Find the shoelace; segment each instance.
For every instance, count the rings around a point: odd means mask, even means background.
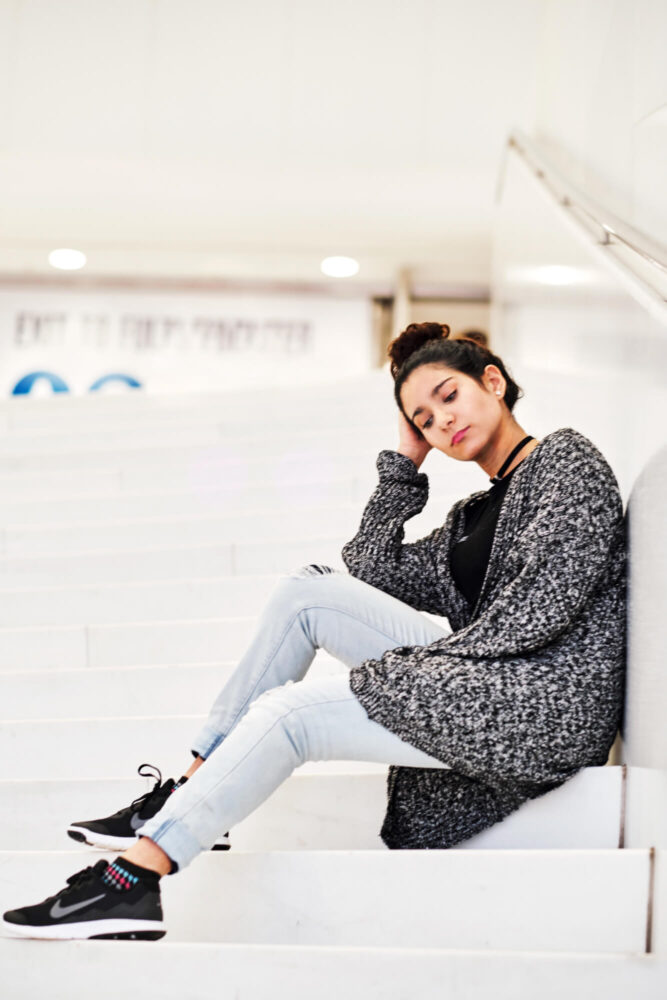
[[[53,896],[51,899],[55,900],[75,889],[79,888],[87,882],[91,881],[100,875],[103,870],[107,868],[107,861],[102,859],[93,866],[89,866],[72,875],[66,879],[66,886]]]
[[[118,816],[128,815],[136,811],[141,812],[151,799],[160,791],[162,782],[162,776],[160,770],[155,766],[144,762],[137,770],[140,776],[145,777],[155,778],[155,783],[152,789],[133,800],[130,805],[119,810],[115,815]]]

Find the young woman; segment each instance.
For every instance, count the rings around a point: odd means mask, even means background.
[[[102,860],[71,877],[63,890],[41,903],[5,913],[4,932],[20,936],[59,938],[133,937],[157,938],[165,934],[158,879],[183,868],[265,800],[298,766],[309,760],[352,759],[389,763],[387,810],[380,835],[389,848],[440,848],[452,846],[496,822],[524,802],[564,782],[583,767],[605,764],[622,717],[624,684],[626,556],[622,502],[613,472],[597,448],[575,429],[561,428],[536,441],[516,420],[512,412],[520,392],[501,359],[473,340],[448,340],[449,327],[428,323],[409,326],[389,347],[399,419],[398,448],[378,455],[379,483],[366,505],[357,535],[341,550],[349,574],[312,564],[282,578],[263,613],[252,644],[216,700],[192,750],[195,759],[177,785],[170,780],[110,818],[71,825],[70,833],[92,844],[130,846],[112,863]],[[457,461],[476,462],[493,485],[454,504],[444,524],[419,541],[404,544],[404,522],[424,508],[428,494],[428,477],[417,471],[432,448]],[[345,674],[301,683],[319,647],[327,650],[350,668]],[[446,617],[449,628],[433,623],[422,611]]]

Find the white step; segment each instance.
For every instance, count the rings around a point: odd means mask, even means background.
[[[181,546],[127,550],[122,549],[43,555],[0,557],[0,585],[4,589],[50,585],[99,583],[110,584],[114,582],[210,578],[231,574],[262,573],[281,573],[310,562],[324,562],[345,570],[340,553],[346,538],[323,537],[279,542],[254,542]]]
[[[240,547],[248,544],[279,545],[292,541],[314,545],[321,538],[339,538],[341,546],[356,534],[365,504],[305,510],[294,508],[285,509],[282,519],[275,512],[267,514],[261,511],[243,515],[175,519],[171,518],[72,524],[26,526],[8,525],[1,534],[2,548],[0,555],[12,556],[67,555],[80,552],[171,548],[177,545],[187,546],[218,545],[225,544]],[[441,526],[451,505],[433,504],[414,517],[405,533],[406,542],[422,536]]]
[[[298,502],[302,496],[306,505],[314,499],[324,503],[330,496],[332,502],[342,499],[352,501],[366,496],[366,485],[372,489],[377,482],[377,472],[371,459],[369,466],[358,476],[323,477],[304,468],[292,471],[288,482],[278,478],[247,483],[218,481],[195,483],[184,482],[178,485],[157,490],[149,483],[144,488],[130,491],[119,472],[99,473],[89,479],[79,477],[73,484],[71,473],[45,472],[43,476],[38,473],[0,475],[0,484],[3,488],[0,514],[5,522],[37,523],[49,520],[49,516],[41,516],[45,510],[53,521],[68,520],[68,511],[72,508],[74,517],[86,516],[91,509],[95,512],[95,503],[118,504],[116,516],[123,516],[127,512],[138,511],[141,504],[158,513],[180,512],[189,503],[210,511],[216,504],[227,505],[233,502],[255,504],[257,496],[264,497],[267,503]],[[164,510],[155,507],[161,504]]]
[[[16,720],[105,717],[126,717],[151,715],[197,714],[207,709],[236,667],[235,661],[176,667],[116,667],[104,669],[87,668],[72,670],[21,671],[0,674],[0,721]],[[319,650],[304,680],[347,673],[347,668],[339,661]]]
[[[37,780],[117,777],[124,774],[133,774],[141,761],[160,761],[160,768],[165,772],[181,774],[192,758],[190,752],[193,739],[205,721],[207,707],[197,714],[170,716],[122,717],[50,720],[34,720],[0,723],[0,780],[17,779]],[[344,761],[310,761],[296,769],[299,773],[387,773],[386,765],[367,762]]]
[[[136,427],[93,429],[86,425],[66,430],[18,431],[0,436],[0,460],[4,463],[10,458],[48,455],[73,455],[79,453],[92,453],[98,446],[102,453],[116,448],[167,448],[171,445],[181,447],[185,446],[198,447],[214,446],[224,440],[230,431],[213,421],[191,425],[175,424],[165,428],[140,425]]]
[[[234,850],[329,850],[333,849],[386,850],[379,833],[386,803],[386,779],[384,773],[315,774],[311,773],[295,773],[249,816],[233,828],[232,846]],[[5,818],[0,833],[0,850],[63,850],[74,846],[65,832],[71,822],[105,816],[128,804],[153,786],[148,780],[90,780],[64,781],[0,781],[0,807]]]
[[[14,473],[0,472],[0,493],[5,497],[11,497],[17,500],[26,499],[40,499],[58,496],[68,496],[74,493],[89,495],[104,495],[120,491],[126,488],[125,481],[120,469],[102,469],[90,470],[85,474],[77,477],[74,482],[71,470],[50,469],[41,471],[37,470],[27,473]]]
[[[235,490],[168,491],[103,495],[91,497],[75,495],[53,499],[42,497],[38,499],[13,499],[0,504],[0,519],[8,526],[38,526],[142,520],[189,519],[212,517],[237,517],[252,511],[259,517],[274,511],[279,506],[304,511],[331,508],[346,509],[353,505],[360,515],[364,505],[377,484],[377,471],[363,478],[359,477],[328,481],[322,480],[277,482]],[[433,495],[432,490],[428,501],[431,507],[446,511],[460,496],[453,494]]]
[[[119,624],[152,620],[183,620],[213,616],[242,617],[259,615],[286,574],[271,573],[230,575],[200,579],[94,584],[0,590],[0,635],[3,629],[84,624]]]
[[[4,497],[0,503],[0,518],[4,524],[46,524],[138,518],[192,517],[206,515],[238,514],[261,505],[268,510],[279,504],[302,508],[365,502],[377,483],[377,471],[371,468],[363,478],[344,477],[338,480],[308,479],[305,470],[303,479],[286,482],[267,482],[262,486],[250,486],[236,489],[149,491],[123,494],[116,492],[92,496],[72,494],[52,497],[25,497],[14,494]]]
[[[184,941],[325,946],[516,949],[539,952],[640,952],[645,948],[649,881],[649,850],[479,851],[462,850],[241,852],[233,850],[201,854],[183,873],[161,880],[169,940]],[[1,853],[0,909],[35,903],[63,886],[68,875],[99,859],[99,852],[72,851],[43,853],[15,852]]]
[[[199,448],[232,442],[247,452],[270,454],[282,448],[288,435],[290,448],[320,448],[335,452],[347,449],[358,440],[358,421],[352,416],[343,421],[321,421],[321,427],[310,424],[305,428],[297,426],[284,417],[278,422],[278,414],[271,414],[268,421],[266,413],[261,431],[237,420],[214,418],[209,421],[172,422],[167,426],[156,423],[91,429],[88,425],[66,430],[19,431],[0,435],[0,459],[4,462],[7,458],[50,455],[103,454],[120,449],[132,451],[138,448],[160,451],[186,447]],[[367,440],[371,443],[386,434],[387,422],[380,413],[371,421],[366,420],[364,426]]]
[[[357,504],[302,509],[289,507],[271,511],[260,509],[241,514],[174,518],[149,518],[47,525],[6,525],[3,532],[4,542],[3,552],[9,556],[48,553],[66,553],[106,549],[160,548],[175,544],[190,545],[237,543],[262,539],[277,542],[297,538],[316,538],[326,534],[350,538],[357,532],[363,507]],[[437,519],[433,527],[442,522],[434,506],[428,513]]]
[[[356,453],[331,456],[315,450],[292,457],[278,454],[268,458],[240,460],[232,466],[222,447],[169,453],[168,459],[156,453],[138,450],[132,454],[123,450],[103,456],[94,453],[85,461],[80,457],[53,456],[42,464],[39,459],[8,460],[2,464],[7,471],[0,475],[0,488],[4,495],[13,495],[14,489],[23,490],[25,486],[42,483],[43,495],[51,496],[51,483],[67,484],[69,493],[84,492],[91,478],[103,481],[113,472],[122,492],[154,489],[244,489],[251,484],[260,486],[264,481],[285,482],[304,469],[309,469],[309,478],[334,479],[367,474],[373,468],[378,451],[361,445]],[[392,435],[383,447],[395,447]]]
[[[188,665],[240,659],[258,628],[258,615],[245,617],[176,621],[151,621],[123,624],[66,626],[51,626],[35,628],[0,629],[0,671],[15,672],[26,669],[32,670],[65,668]],[[423,613],[436,623],[446,623],[446,619],[427,613]]]
[[[105,480],[122,491],[166,489],[244,489],[249,485],[303,478],[306,471],[309,479],[334,480],[346,477],[366,476],[374,470],[379,450],[397,448],[397,434],[392,422],[382,436],[373,443],[358,433],[354,447],[331,452],[319,446],[274,448],[269,454],[246,454],[240,446],[237,451],[225,444],[203,448],[113,450],[76,454],[16,457],[4,460],[0,486],[5,497],[42,485],[43,495],[50,496],[53,488],[60,490],[67,486],[67,493],[88,492],[91,478],[96,480],[95,493]],[[421,470],[425,472],[436,489],[445,492],[454,490],[460,495],[488,486],[488,481],[473,462],[455,469],[456,483],[452,481],[453,467],[442,455],[434,453],[428,455]],[[460,484],[472,484],[469,491]]]
[[[41,397],[7,397],[0,402],[0,415],[2,426],[11,429],[34,427],[50,428],[58,425],[78,427],[84,415],[87,419],[113,424],[126,422],[133,418],[148,421],[234,419],[243,425],[247,424],[247,414],[240,410],[240,404],[247,403],[248,388],[215,392],[175,393],[125,392],[121,394],[93,393],[82,396],[63,394]],[[384,371],[374,371],[350,377],[291,386],[277,385],[268,393],[264,390],[266,408],[278,417],[284,415],[290,422],[303,404],[319,403],[343,413],[349,412],[351,405],[363,411],[375,411],[378,405],[393,403],[391,396],[392,380],[386,367]]]
[[[153,422],[215,419],[234,420],[242,425],[247,425],[247,415],[240,411],[240,404],[247,403],[248,392],[248,388],[216,392],[156,394],[142,391],[117,394],[98,393],[79,396],[66,394],[43,397],[10,397],[0,401],[0,415],[2,426],[11,430],[25,428],[80,427],[83,415],[88,420],[106,424],[126,423],[133,418]],[[363,412],[374,413],[379,405],[394,405],[391,396],[392,381],[387,369],[341,379],[288,387],[281,385],[273,387],[263,405],[277,418],[283,416],[290,424],[305,403],[324,404],[342,414],[349,412],[351,405]]]
[[[41,414],[35,412],[11,426],[2,418],[7,412],[0,409],[0,440],[50,441],[68,438],[77,442],[98,438],[102,444],[112,443],[114,438],[123,441],[139,431],[140,435],[169,434],[194,436],[198,430],[217,429],[222,433],[251,439],[266,435],[290,433],[294,439],[300,439],[322,430],[333,432],[337,428],[355,427],[361,417],[370,429],[382,424],[389,415],[395,414],[395,401],[382,392],[375,398],[321,397],[318,408],[313,408],[312,402],[296,394],[271,401],[262,400],[262,423],[252,422],[230,397],[220,398],[220,405],[186,409],[172,407],[157,411],[131,405],[129,399],[126,407],[104,412],[92,405],[84,410],[65,412],[60,406]],[[309,408],[308,421],[304,420],[302,411],[304,406]]]
[[[361,503],[303,507],[298,506],[269,510],[264,503],[256,509],[242,513],[159,518],[155,517],[69,523],[17,525],[7,524],[0,534],[0,557],[19,557],[49,555],[67,555],[92,551],[164,549],[178,545],[191,547],[226,544],[240,546],[247,544],[277,545],[293,541],[316,543],[320,537],[336,537],[345,542],[357,532],[366,500]],[[407,542],[420,537],[442,525],[455,498],[448,495],[430,503],[406,525],[405,536]]]
[[[234,850],[273,851],[277,850],[374,849],[387,850],[379,835],[386,807],[386,773],[295,773],[230,833]],[[613,849],[619,846],[623,768],[606,766],[584,769],[563,785],[538,798],[525,803],[504,820],[461,843],[456,849]],[[42,850],[65,849],[65,829],[70,822],[108,815],[150,789],[153,783],[144,779],[124,780],[110,778],[102,780],[6,780],[0,782],[0,813],[4,818],[0,835],[0,850]]]
[[[158,621],[121,625],[90,625],[13,629],[0,629],[0,671],[13,671],[24,669],[178,665],[236,659],[241,656],[255,633],[257,616],[245,618],[222,618],[187,621]]]
[[[80,473],[96,469],[119,468],[131,471],[139,468],[149,472],[156,466],[187,472],[204,463],[214,462],[216,466],[240,477],[244,475],[246,465],[267,466],[267,475],[275,475],[285,467],[286,459],[280,448],[268,448],[260,453],[253,451],[248,455],[247,450],[233,442],[222,441],[206,445],[170,445],[147,447],[134,444],[97,450],[92,443],[89,450],[63,452],[59,454],[48,451],[37,454],[22,454],[6,456],[2,459],[3,469],[8,473],[19,474],[36,470],[65,469]],[[348,468],[362,465],[364,458],[389,445],[395,436],[390,426],[374,441],[367,441],[356,432],[352,446],[347,442],[329,443],[324,451],[315,438],[310,445],[289,449],[293,467],[297,468],[304,462],[312,461],[332,470],[337,469],[339,475]],[[278,458],[272,458],[278,451]]]
[[[51,625],[102,624],[138,621],[201,618],[218,616],[239,617],[259,614],[280,580],[279,574],[229,576],[199,580],[161,581],[130,583],[94,584],[0,591],[0,628]]]
[[[136,984],[144,1000],[209,1000],[281,1000],[286,996],[293,1000],[340,1000],[343,983],[346,1000],[404,1000],[408,997],[430,1000],[562,1000],[566,996],[579,1000],[663,1000],[667,989],[667,959],[653,955],[563,952],[554,953],[443,948],[408,948],[209,944],[173,942],[169,936],[156,943],[114,941],[62,942],[48,946],[49,1000],[118,1000],[118,967],[123,969],[124,982]],[[12,990],[11,1000],[44,1000],[44,942],[0,940],[0,963]],[[194,976],[197,994],[192,992]]]

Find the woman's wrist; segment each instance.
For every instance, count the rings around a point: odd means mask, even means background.
[[[406,447],[400,445],[396,448],[396,452],[401,455],[412,460],[418,470],[424,459],[424,456],[421,456]]]

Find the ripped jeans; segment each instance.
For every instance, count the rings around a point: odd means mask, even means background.
[[[311,563],[281,578],[263,611],[252,642],[212,706],[206,722],[192,745],[193,753],[206,759],[203,765],[169,797],[161,810],[141,828],[141,833],[161,847],[179,870],[213,844],[217,838],[255,810],[299,765],[312,760],[351,760],[440,768],[447,766],[370,719],[350,688],[348,673],[302,681],[320,647],[349,667],[380,657],[387,649],[408,645],[428,645],[452,633],[450,629],[435,623],[406,604],[349,574]]]

